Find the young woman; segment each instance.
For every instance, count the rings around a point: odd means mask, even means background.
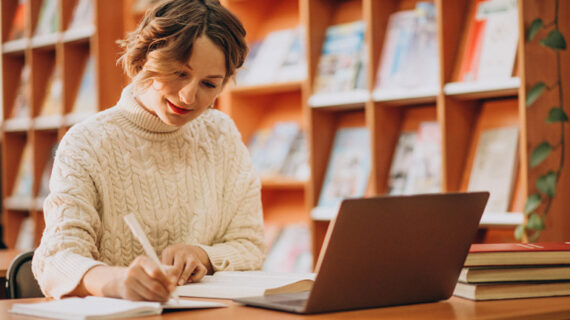
[[[56,156],[50,183],[50,194],[44,203],[45,231],[33,260],[33,271],[44,293],[55,298],[72,295],[94,295],[140,300],[166,301],[176,285],[198,281],[206,274],[221,270],[245,270],[260,269],[264,259],[263,228],[259,180],[254,171],[248,153],[234,124],[226,115],[211,108],[222,89],[242,64],[246,55],[245,30],[237,18],[215,0],[166,0],[147,13],[137,29],[122,42],[125,51],[120,61],[133,82],[124,89],[116,105],[71,128],[60,142]],[[124,215],[135,213],[151,243],[165,265],[170,266],[166,275],[145,253],[123,220]]]

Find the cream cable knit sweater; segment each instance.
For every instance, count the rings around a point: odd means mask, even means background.
[[[134,212],[158,254],[171,244],[182,243],[200,245],[207,253],[215,270],[238,270],[259,269],[262,265],[265,253],[259,180],[254,172],[248,153],[235,126],[229,117],[216,110],[209,110],[181,128],[166,125],[137,104],[128,85],[124,90],[118,104],[71,128],[61,141],[57,151],[50,183],[50,194],[44,204],[45,228],[40,246],[36,249],[33,261],[33,271],[45,295],[59,298],[71,292],[79,283],[86,271],[99,264],[128,266],[136,256],[144,254],[142,248],[123,221],[123,215]]]

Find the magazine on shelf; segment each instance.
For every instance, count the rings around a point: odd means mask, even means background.
[[[490,191],[490,196],[484,214],[503,213],[508,211],[511,200],[517,173],[518,155],[518,135],[519,131],[517,126],[511,126],[509,127],[502,127],[483,130],[479,136],[470,175],[468,187],[468,191]]]
[[[270,130],[262,129],[254,134],[249,144],[249,148],[253,163],[256,170],[261,177],[273,177],[281,175],[281,171],[284,166],[293,144],[299,134],[300,130],[299,124],[295,122],[287,122],[277,122]]]
[[[408,173],[412,167],[413,153],[417,138],[417,132],[413,131],[407,131],[400,134],[393,156],[389,175],[388,188],[388,194],[395,195],[404,194]]]
[[[300,224],[290,224],[283,226],[278,236],[275,240],[267,254],[266,260],[263,266],[263,271],[271,272],[294,273],[308,273],[312,271],[312,263],[313,259],[311,251],[311,233],[308,225],[299,223]]]
[[[81,115],[90,114],[97,112],[97,107],[96,88],[95,81],[94,62],[91,56],[87,60],[84,69],[77,95],[73,106],[72,113]]]
[[[517,0],[476,0],[474,12],[469,23],[467,34],[464,43],[464,50],[462,54],[458,81],[493,81],[509,79],[512,75],[518,40],[518,13]]]
[[[19,0],[13,17],[10,32],[8,38],[10,41],[25,38],[25,25],[27,24],[26,19],[27,21],[26,13],[28,0]]]
[[[376,79],[376,90],[400,91],[437,89],[438,83],[439,62],[437,37],[436,12],[434,3],[418,2],[415,9],[396,12],[390,16]]]
[[[314,94],[344,92],[354,90],[356,87],[358,73],[363,63],[364,33],[365,25],[363,21],[357,21],[338,25],[329,26],[326,32],[325,38],[317,68],[314,89]]]
[[[417,140],[412,155],[412,165],[409,171],[404,190],[404,194],[435,193],[441,192],[441,135],[439,123],[430,121],[420,123],[418,130]]]
[[[276,75],[275,82],[299,81],[305,79],[307,71],[305,48],[305,33],[304,28],[300,27],[294,29],[294,36],[283,62],[279,68]]]
[[[60,21],[58,7],[58,0],[43,0],[39,15],[39,19],[34,33],[36,36],[41,35],[51,34],[57,32],[59,29],[59,23]]]
[[[28,64],[26,64],[22,67],[20,78],[20,82],[19,86],[17,90],[16,96],[10,118],[30,118],[30,100],[31,93],[30,68]]]
[[[242,67],[237,70],[236,77],[236,81],[235,79],[237,85],[247,85],[247,75],[249,71],[252,67],[255,62],[256,57],[260,47],[261,47],[262,41],[254,41],[248,44],[249,51],[243,64]]]
[[[296,29],[283,29],[271,32],[264,38],[246,74],[244,75],[242,85],[258,85],[272,83],[276,82],[276,77],[281,67],[285,61],[291,47],[294,42],[296,34]]]
[[[318,204],[311,214],[318,218],[333,218],[342,200],[346,198],[359,197],[364,196],[368,183],[371,167],[370,140],[370,135],[367,127],[348,127],[344,128],[339,128],[336,132],[324,180],[319,199]]]
[[[61,69],[56,65],[48,81],[46,93],[40,112],[39,116],[42,117],[52,116],[61,114],[62,107],[63,101],[63,84],[62,80]]]
[[[11,198],[31,199],[32,195],[33,173],[33,155],[32,144],[29,140],[24,147],[18,168],[14,187],[11,194]]]
[[[294,140],[291,144],[288,154],[279,173],[283,176],[293,178],[299,180],[307,180],[310,175],[310,170],[308,162],[308,149],[306,136],[304,132],[300,130]]]
[[[93,0],[79,0],[77,4],[74,9],[72,19],[68,29],[71,30],[75,29],[79,29],[93,25],[94,17],[94,6]]]

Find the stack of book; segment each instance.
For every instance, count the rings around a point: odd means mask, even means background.
[[[570,242],[562,242],[560,243],[532,243],[528,244],[518,243],[476,244],[472,245],[453,295],[473,300],[490,300],[570,295]]]

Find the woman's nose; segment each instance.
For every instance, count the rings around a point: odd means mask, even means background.
[[[182,102],[188,106],[188,105],[192,105],[195,101],[198,87],[198,82],[193,80],[189,81],[184,87],[183,86],[179,92],[179,97]]]

